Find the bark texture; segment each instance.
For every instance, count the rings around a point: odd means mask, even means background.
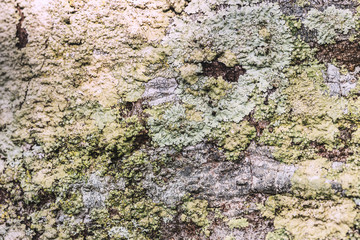
[[[359,19],[360,3],[356,0],[132,0],[1,0],[0,8],[0,239],[144,239],[305,240],[360,239],[360,48]]]

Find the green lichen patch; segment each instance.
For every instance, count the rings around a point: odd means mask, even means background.
[[[257,105],[260,108],[262,104],[266,99],[266,90],[280,86],[285,85],[287,82],[283,75],[268,69],[261,70],[249,70],[247,74],[239,77],[239,81],[230,85],[221,78],[216,79],[205,77],[199,80],[191,86],[185,85],[180,86],[180,91],[183,91],[182,98],[183,105],[179,104],[175,104],[172,106],[166,105],[160,110],[148,112],[154,116],[147,121],[150,127],[150,131],[153,141],[161,146],[174,146],[179,148],[198,143],[209,137],[212,132],[211,138],[218,138],[212,133],[220,132],[216,129],[220,129],[223,122],[239,124]],[[191,117],[186,114],[192,113],[185,108],[193,110],[202,116],[197,118],[202,121],[190,121]],[[276,103],[272,102],[271,112],[282,112],[281,108]],[[271,97],[270,101],[275,101]]]
[[[291,240],[294,238],[284,229],[278,229],[272,232],[269,232],[266,236],[266,240]]]
[[[293,176],[291,180],[292,186],[292,190],[295,195],[307,199],[329,199],[333,196],[335,196],[335,193],[329,181],[326,177],[331,168],[331,163],[324,159],[318,158],[320,159],[306,161],[302,162],[297,170]]]
[[[332,97],[328,94],[328,89],[324,82],[323,76],[324,66],[314,64],[310,67],[305,64],[299,67],[289,68],[287,74],[289,80],[289,84],[282,92],[284,96],[282,102],[284,111],[283,114],[273,120],[264,131],[259,141],[268,145],[275,146],[274,156],[278,159],[285,162],[295,162],[310,159],[315,159],[317,154],[321,154],[323,150],[329,151],[342,148],[348,143],[344,141],[342,135],[344,122],[343,118],[347,118],[346,112],[352,104],[348,104],[353,100],[344,98]]]
[[[191,198],[184,202],[182,208],[184,212],[180,217],[182,222],[188,222],[193,223],[197,226],[201,228],[203,233],[208,236],[209,236],[210,233],[208,229],[210,222],[208,219],[208,202],[205,200],[195,199],[191,199]]]
[[[330,6],[322,12],[316,9],[312,9],[308,12],[308,16],[303,22],[305,26],[312,30],[316,29],[317,33],[318,44],[323,44],[334,43],[335,38],[338,32],[345,34],[349,33],[350,30],[355,28],[356,21],[351,11],[343,9],[338,9],[334,6]]]
[[[252,126],[246,121],[244,121],[239,124],[233,123],[227,123],[223,124],[220,128],[222,133],[215,133],[215,136],[219,136],[219,145],[225,150],[225,154],[228,160],[237,160],[243,151],[247,149],[252,139],[254,139],[256,135],[256,129]]]
[[[246,218],[241,218],[237,219],[232,219],[227,222],[227,226],[228,225],[230,229],[234,229],[235,228],[237,229],[246,228],[249,224]]]
[[[150,118],[148,122],[151,127],[150,130],[150,134],[154,142],[160,146],[166,146],[166,145],[182,147],[187,145],[191,145],[195,144],[199,142],[203,139],[209,134],[211,129],[202,122],[194,121],[189,121],[187,116],[186,109],[183,105],[175,104],[164,111],[163,115],[158,118]]]
[[[230,51],[235,55],[240,65],[246,68],[258,67],[260,68],[269,67],[275,69],[280,69],[287,65],[292,48],[291,39],[291,35],[288,31],[285,21],[280,18],[282,14],[279,8],[276,4],[262,4],[254,6],[246,6],[239,9],[236,7],[231,7],[218,11],[209,10],[203,17],[199,17],[196,22],[187,17],[174,18],[174,22],[170,27],[170,34],[165,38],[164,43],[173,47],[173,53],[171,57],[171,61],[174,66],[180,66],[189,60],[194,50],[201,51],[205,54],[209,53],[202,50],[206,46],[211,46],[210,52],[223,53]],[[240,46],[248,46],[245,48],[240,48]],[[265,32],[269,34],[262,34]]]
[[[278,195],[269,197],[264,207],[260,207],[263,215],[268,218],[274,218],[274,225],[276,229],[284,229],[292,235],[286,234],[287,239],[327,239],[331,238],[340,239],[344,239],[348,232],[350,232],[356,222],[358,211],[354,199],[359,196],[359,191],[358,166],[351,164],[347,164],[333,163],[326,159],[320,158],[313,160],[303,161],[298,167],[291,180],[292,185],[291,194],[283,195]],[[278,237],[276,233],[269,233],[268,237]]]
[[[340,166],[329,171],[329,175],[328,178],[335,182],[339,183],[341,185],[342,189],[342,194],[347,197],[352,198],[359,198],[360,196],[360,175],[359,177],[360,166],[356,162],[352,162]]]
[[[353,225],[356,215],[356,205],[352,200],[346,199],[337,199],[336,201],[326,200],[305,200],[298,198],[278,195],[269,198],[263,211],[264,216],[274,218],[274,226],[278,229],[286,229],[290,234],[294,236],[293,240],[308,239],[321,239],[336,238],[341,239],[345,237],[347,233]]]
[[[84,205],[83,204],[82,197],[81,193],[77,192],[73,193],[72,193],[68,196],[63,199],[60,200],[59,203],[61,205],[61,209],[63,210],[65,214],[70,215],[75,215],[79,214],[82,209]]]
[[[177,92],[182,103],[167,107],[162,113],[150,118],[148,122],[154,143],[160,146],[171,146],[179,148],[189,145],[193,145],[210,138],[217,138],[217,136],[209,136],[211,132],[218,132],[224,122],[239,124],[257,105],[259,110],[262,104],[267,100],[268,90],[281,88],[287,84],[286,78],[280,71],[289,64],[293,45],[293,39],[280,10],[277,4],[264,3],[256,5],[244,6],[240,8],[231,5],[220,10],[211,9],[203,15],[195,16],[184,14],[175,18],[169,29],[169,33],[164,39],[162,43],[171,49],[171,54],[168,59],[171,67],[179,73],[177,77],[179,88]],[[268,115],[282,111],[274,98],[279,95],[279,91],[272,97],[273,102]],[[237,144],[237,151],[233,157],[238,156],[248,143],[244,137],[245,142]],[[201,115],[195,118],[186,115],[191,112]],[[198,21],[193,21],[191,17],[196,17]],[[200,121],[189,121],[189,119],[196,119]],[[185,111],[188,107],[192,111]]]
[[[108,208],[111,214],[111,218],[116,223],[129,231],[129,234],[135,237],[140,237],[144,239],[151,239],[151,236],[155,237],[159,237],[160,232],[159,231],[162,223],[166,218],[171,219],[173,213],[160,204],[153,203],[151,200],[146,198],[146,197],[140,188],[135,188],[131,187],[124,192],[118,191],[111,191],[107,203]]]

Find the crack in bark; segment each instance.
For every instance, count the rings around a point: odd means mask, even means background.
[[[23,105],[26,101],[26,100],[28,93],[31,81],[31,79],[30,79],[27,84],[25,91],[24,99],[20,102],[19,106],[19,110],[21,110]],[[39,72],[41,72],[46,61],[46,57],[44,52],[43,57],[44,57],[41,67],[40,66]],[[45,47],[44,51],[46,51],[48,47],[49,38],[47,38],[44,43]]]

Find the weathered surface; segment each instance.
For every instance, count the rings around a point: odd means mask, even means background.
[[[360,109],[360,93],[359,2],[354,0],[336,1],[284,0],[125,0],[121,1],[45,0],[3,0],[0,5],[0,239],[26,239],[264,239],[268,240],[287,239],[360,239]]]
[[[357,78],[360,72],[360,67],[357,67],[354,72],[351,72],[345,75],[340,73],[340,70],[333,65],[328,63],[327,67],[327,71],[324,75],[324,79],[330,90],[330,96],[338,95],[341,96],[347,96],[350,92],[350,91],[356,87],[357,83]]]
[[[241,161],[241,164],[227,161],[224,161],[224,156],[215,154],[217,150],[207,146],[199,145],[182,150],[182,155],[178,157],[172,168],[169,166],[163,168],[164,173],[160,177],[168,179],[167,182],[163,183],[159,186],[151,182],[155,176],[148,176],[144,184],[146,189],[153,199],[171,206],[173,206],[183,198],[186,193],[190,193],[194,196],[214,202],[219,201],[235,199],[253,193],[263,193],[274,194],[287,192],[291,189],[291,184],[290,180],[296,169],[293,165],[282,164],[269,158],[269,150],[265,148],[261,148],[257,149],[253,147],[249,149],[248,156]]]

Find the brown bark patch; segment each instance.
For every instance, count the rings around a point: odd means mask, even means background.
[[[357,42],[341,41],[334,44],[326,45],[322,45],[317,47],[319,50],[316,56],[319,61],[323,63],[329,63],[334,60],[341,65],[345,65],[349,71],[354,71],[356,66],[360,66],[360,44]]]
[[[318,146],[317,148],[319,152],[318,153],[319,156],[329,159],[330,161],[341,162],[346,162],[346,161],[348,157],[349,156],[353,155],[353,151],[347,148],[334,149],[330,151],[325,149],[325,147],[323,146]]]
[[[225,80],[229,82],[237,82],[240,75],[244,75],[246,72],[246,70],[242,68],[242,67],[238,65],[234,67],[227,67],[225,64],[218,61],[214,61],[212,62],[204,62],[202,63],[203,73],[205,76],[217,78],[221,76]]]
[[[23,22],[25,18],[24,14],[21,9],[19,5],[17,5],[16,8],[20,16],[20,19],[17,25],[16,26],[16,36],[18,39],[18,43],[16,43],[16,47],[19,49],[26,47],[26,45],[28,42],[28,34],[25,28],[22,27]]]
[[[348,157],[353,155],[354,154],[353,150],[349,149],[348,144],[351,141],[353,132],[356,131],[356,125],[352,125],[351,127],[347,128],[340,129],[340,133],[338,137],[338,139],[346,146],[339,148],[335,148],[331,150],[326,149],[324,145],[316,143],[315,142],[311,144],[317,151],[317,154],[332,161],[341,162],[346,162]]]
[[[244,118],[244,119],[248,121],[251,126],[255,127],[256,131],[256,136],[259,137],[261,136],[264,130],[265,129],[269,126],[270,122],[268,120],[264,120],[256,121],[256,120],[253,115],[254,115],[254,111],[252,111],[249,115]]]

